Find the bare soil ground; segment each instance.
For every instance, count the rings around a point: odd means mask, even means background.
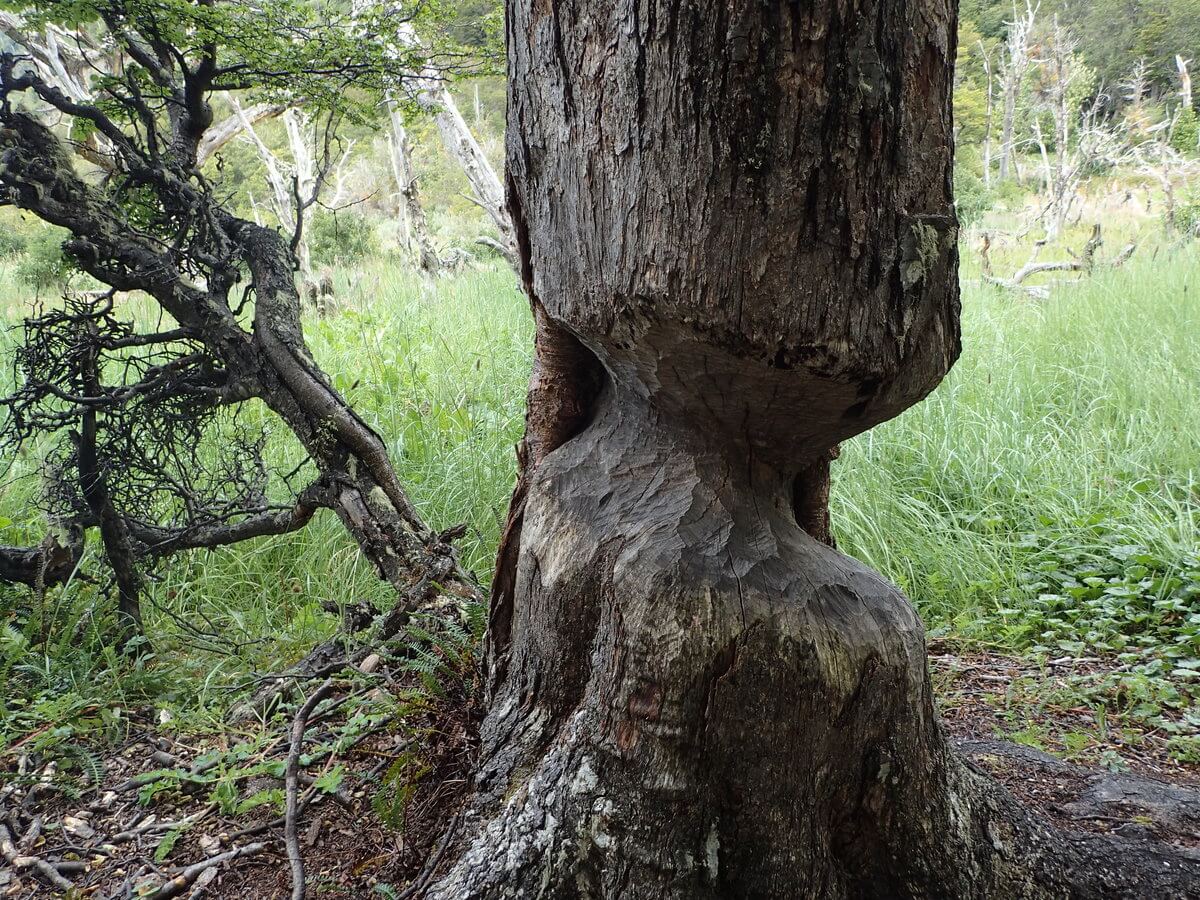
[[[35,773],[0,772],[0,825],[12,840],[0,862],[0,897],[20,899],[58,896],[46,868],[73,883],[76,897],[117,898],[213,897],[258,900],[289,897],[291,884],[278,803],[241,811],[214,802],[211,782],[163,791],[148,806],[139,801],[140,782],[165,768],[186,773],[214,747],[165,735],[147,710],[124,745],[104,759],[104,780],[76,797],[36,780]],[[1200,848],[1200,767],[1178,763],[1167,754],[1165,737],[1148,731],[1097,728],[1094,710],[1025,703],[1022,685],[1051,676],[1043,666],[1010,657],[958,652],[935,644],[931,649],[931,664],[946,726],[973,765],[1001,780],[1020,799],[1065,827],[1147,834],[1180,845]],[[308,769],[308,802],[297,821],[310,897],[419,898],[422,886],[443,859],[445,828],[465,796],[472,727],[460,701],[448,702],[400,725],[374,733],[339,757],[315,761]],[[398,766],[409,765],[417,750],[419,780],[389,827],[378,813],[381,785]],[[277,735],[260,742],[262,760],[281,760],[288,752],[287,728],[276,722]],[[327,793],[311,783],[336,765],[343,766],[340,782]],[[261,785],[241,784],[242,796],[282,782],[263,776]],[[335,723],[335,715],[311,726],[317,733]],[[240,847],[246,855],[210,864]],[[996,739],[1024,735],[1024,745]],[[193,879],[176,892],[179,877]],[[1043,748],[1028,746],[1035,734]]]

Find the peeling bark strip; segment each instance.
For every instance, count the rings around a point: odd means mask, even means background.
[[[921,400],[942,378],[959,353],[956,228],[952,204],[950,94],[956,20],[953,0],[697,0],[516,0],[508,4],[510,210],[539,333],[521,477],[499,561],[490,635],[493,690],[468,822],[474,834],[429,898],[934,898],[1184,896],[1199,882],[1200,861],[1165,845],[1062,833],[1029,815],[1002,789],[963,764],[948,746],[934,716],[922,627],[908,600],[874,573],[811,536],[822,529],[828,456],[835,445]],[[604,368],[597,392],[581,391],[597,362]]]

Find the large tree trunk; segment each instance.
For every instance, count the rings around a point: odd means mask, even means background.
[[[1163,896],[1187,883],[1172,854],[1139,847],[1116,862],[1117,841],[1069,840],[1038,822],[950,752],[934,715],[921,623],[904,596],[872,572],[814,537],[828,486],[821,469],[836,443],[893,416],[934,389],[959,350],[956,227],[952,207],[950,92],[955,20],[953,0],[647,3],[517,1],[508,5],[510,207],[539,330],[521,478],[499,556],[489,634],[490,700],[467,842],[431,897],[780,898],[1098,896],[1123,890]]]

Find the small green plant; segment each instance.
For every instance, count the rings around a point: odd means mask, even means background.
[[[424,616],[406,629],[406,640],[410,657],[402,663],[402,669],[416,674],[421,680],[424,690],[432,697],[443,697],[450,687],[470,686],[476,663],[477,653],[486,625],[486,608],[481,603],[469,603],[466,608],[466,621],[461,623]]]
[[[965,227],[975,224],[997,204],[998,196],[995,191],[987,187],[984,180],[977,171],[979,167],[973,159],[959,158],[956,162],[954,172],[955,204],[960,224]]]
[[[1183,235],[1194,238],[1200,238],[1200,190],[1191,187],[1177,203],[1175,214],[1175,227]]]
[[[381,777],[380,784],[372,799],[372,810],[386,826],[396,831],[404,830],[407,808],[417,789],[420,782],[432,769],[417,751],[404,751],[393,762]]]
[[[372,221],[367,216],[353,210],[342,210],[335,212],[321,212],[314,216],[308,226],[308,243],[315,261],[323,265],[352,264],[379,253],[380,249]]]
[[[1180,109],[1171,132],[1170,141],[1172,148],[1182,153],[1195,154],[1200,150],[1200,120],[1195,109],[1189,106]]]
[[[403,643],[408,657],[399,668],[417,676],[422,684],[418,691],[409,695],[409,702],[429,709],[452,693],[469,695],[476,685],[477,655],[486,622],[486,606],[473,602],[466,607],[466,619],[462,623],[426,616],[408,627]],[[399,754],[383,775],[372,799],[372,808],[383,823],[394,830],[404,829],[407,809],[421,782],[433,769],[421,750],[421,732],[417,731],[412,746]]]
[[[45,289],[61,286],[74,269],[73,265],[64,254],[62,244],[67,234],[65,230],[50,226],[35,227],[21,247],[15,273],[19,280],[34,288]]]
[[[9,258],[23,254],[27,245],[27,239],[23,231],[16,227],[7,227],[7,223],[2,223],[0,227],[0,258]]]

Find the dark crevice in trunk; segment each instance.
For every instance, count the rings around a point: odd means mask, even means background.
[[[793,482],[793,507],[797,524],[815,539],[835,549],[837,545],[833,532],[829,506],[831,497],[831,464],[840,454],[840,447],[835,447],[798,474]]]
[[[527,394],[525,433],[517,448],[517,480],[500,540],[490,595],[488,630],[484,658],[490,692],[505,678],[515,585],[516,567],[520,552],[522,526],[529,483],[541,461],[587,427],[606,378],[601,362],[573,333],[551,319],[535,295],[527,225],[520,202],[509,182],[508,191],[522,280],[531,302],[535,325],[533,368]]]

